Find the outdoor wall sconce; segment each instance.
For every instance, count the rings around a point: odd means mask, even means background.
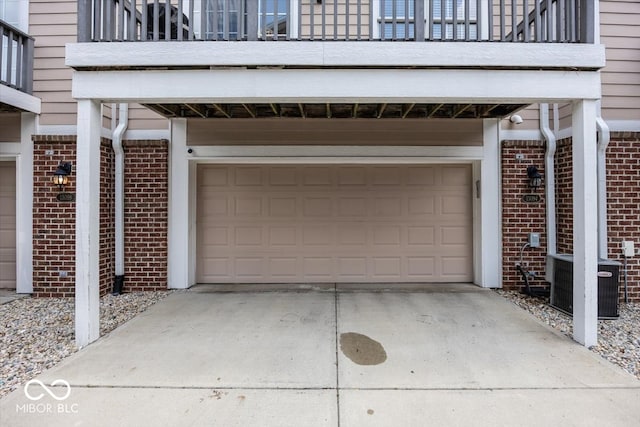
[[[71,172],[72,168],[72,164],[68,162],[64,162],[59,164],[52,178],[53,183],[58,186],[60,192],[56,197],[58,201],[75,201],[75,195],[70,193],[65,193],[64,190],[65,186],[69,184],[69,176]]]
[[[57,185],[60,191],[63,191],[65,186],[70,182],[68,176],[70,175],[72,167],[71,163],[66,162],[64,163],[60,163],[57,168],[51,181],[56,185]]]
[[[542,185],[542,176],[539,172],[537,168],[538,167],[531,165],[533,166],[528,166],[527,170],[527,174],[529,181],[529,187],[533,189],[534,191]]]

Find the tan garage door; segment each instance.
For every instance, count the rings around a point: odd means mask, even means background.
[[[14,162],[4,161],[0,161],[0,288],[10,288],[15,289],[16,285],[16,171]]]
[[[200,165],[198,169],[197,247],[197,279],[199,283],[399,282],[467,282],[472,280],[472,220],[471,169],[469,165],[334,166],[316,165],[276,166],[230,165]]]

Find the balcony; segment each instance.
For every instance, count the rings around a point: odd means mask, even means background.
[[[79,5],[79,42],[130,41],[280,41],[307,40],[334,41],[468,41],[563,43],[593,43],[593,0],[439,0],[427,1],[405,0],[230,0],[213,2],[209,0],[173,0],[161,2],[157,0],[80,0]]]
[[[78,43],[67,46],[66,64],[76,70],[74,97],[140,103],[169,118],[469,118],[477,119],[505,117],[531,103],[599,96],[599,78],[594,72],[605,65],[603,47],[594,43],[594,0],[170,0],[79,0],[78,5]],[[522,84],[531,80],[535,85]]]
[[[40,101],[32,96],[33,78],[34,39],[21,31],[5,22],[0,20],[0,112],[19,112],[24,111],[39,112],[40,106]]]

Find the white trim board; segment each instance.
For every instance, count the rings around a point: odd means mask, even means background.
[[[95,71],[75,71],[73,75],[72,94],[75,99],[95,99],[104,102],[177,103],[328,103],[394,103],[513,103],[562,102],[575,99],[599,99],[601,95],[600,75],[596,72],[482,70],[402,69],[253,69],[211,70]]]
[[[511,68],[597,69],[605,66],[605,54],[604,45],[594,44],[518,43],[475,42],[469,43],[430,43],[369,41],[365,42],[305,41],[272,42],[256,41],[230,42],[184,42],[106,43],[75,43],[66,45],[65,65],[72,67],[131,67],[249,66],[362,67],[420,67]]]
[[[278,146],[187,146],[193,153],[186,152],[188,158],[200,160],[205,159],[212,159],[223,160],[233,158],[237,159],[250,158],[257,158],[266,160],[281,159],[297,159],[301,162],[315,162],[322,158],[331,159],[350,158],[373,162],[378,162],[382,160],[395,161],[399,162],[405,158],[411,159],[420,157],[425,158],[435,158],[438,162],[448,157],[455,161],[483,159],[483,146],[427,146],[423,147],[413,146],[318,146],[280,145]]]

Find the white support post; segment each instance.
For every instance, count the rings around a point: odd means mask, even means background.
[[[476,268],[476,284],[485,287],[501,287],[502,256],[500,198],[500,160],[499,123],[497,119],[485,119],[483,123],[483,157],[481,162],[480,181],[480,253],[476,252],[476,256],[474,261]],[[475,193],[478,188],[474,188]]]
[[[597,294],[598,283],[597,276],[597,235],[597,145],[596,122],[596,100],[578,100],[573,103],[572,123],[573,133],[573,143],[572,147],[573,163],[573,247],[574,254],[573,273],[573,336],[575,340],[585,346],[590,347],[597,344],[597,314],[598,309]]]
[[[78,347],[84,347],[99,338],[99,253],[100,213],[99,209],[100,197],[100,148],[101,126],[101,104],[93,100],[78,100],[77,133],[77,153],[75,169],[76,191],[76,277],[75,300],[75,325],[76,343]]]
[[[16,192],[17,196],[16,229],[17,233],[16,258],[16,293],[33,293],[33,287],[33,161],[33,145],[32,135],[36,133],[36,115],[32,113],[21,113],[21,132],[20,153],[17,159],[17,185]]]
[[[193,283],[189,283],[189,255],[190,251],[189,240],[189,208],[190,204],[189,177],[189,162],[187,156],[187,124],[185,119],[171,119],[171,135],[169,165],[169,202],[168,225],[168,287],[172,289],[182,289],[187,288]]]

